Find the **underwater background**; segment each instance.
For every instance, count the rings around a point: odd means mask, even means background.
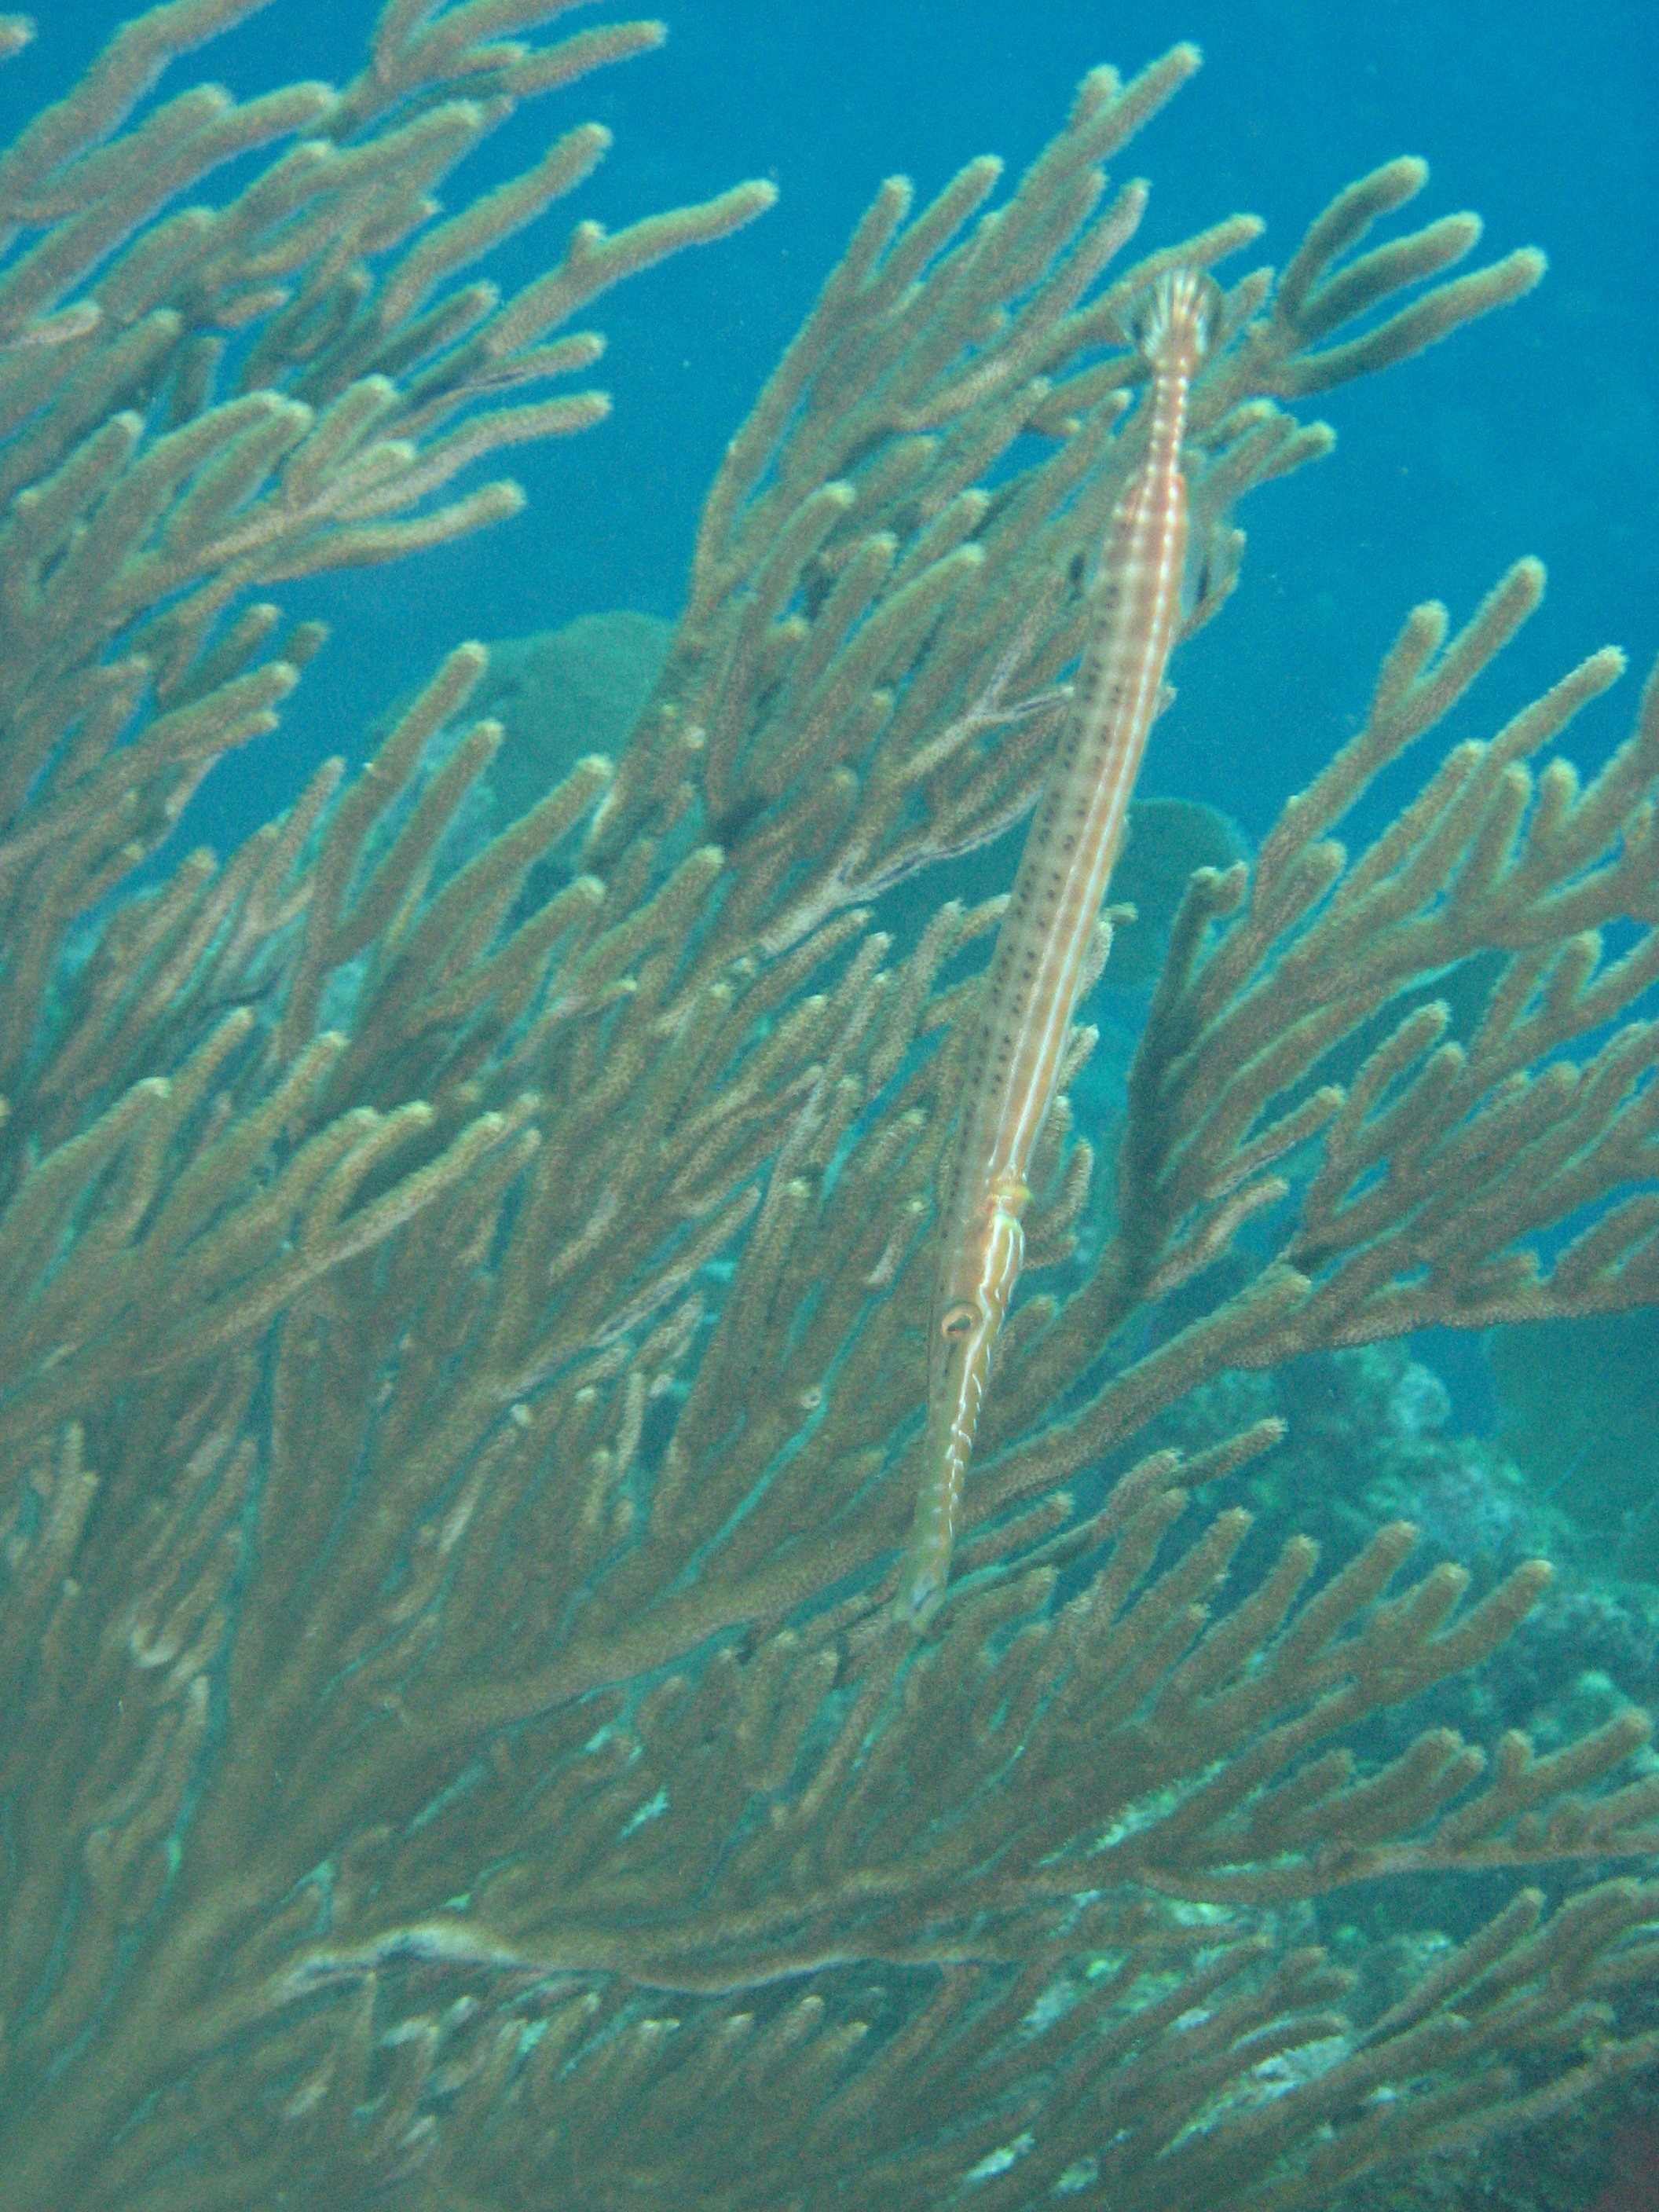
[[[1113,6],[947,0],[678,0],[665,47],[523,108],[455,178],[451,203],[490,190],[578,118],[603,121],[615,143],[596,177],[483,265],[508,289],[556,258],[569,222],[593,216],[612,227],[760,175],[780,187],[774,211],[714,249],[676,257],[601,303],[612,416],[595,431],[514,453],[529,503],[516,519],[387,569],[286,586],[285,604],[333,629],[276,732],[222,765],[192,804],[166,859],[203,842],[224,853],[289,800],[325,754],[364,758],[387,715],[459,638],[514,639],[623,608],[666,621],[678,612],[699,504],[721,453],[884,176],[908,173],[924,201],[971,156],[993,150],[1015,176],[1056,128],[1085,69],[1106,59],[1128,75],[1180,37],[1201,45],[1206,66],[1133,150],[1154,182],[1141,244],[1152,247],[1241,209],[1266,220],[1260,258],[1279,261],[1340,183],[1403,151],[1430,160],[1425,217],[1474,207],[1491,253],[1538,243],[1552,265],[1537,293],[1407,368],[1328,396],[1337,453],[1252,502],[1244,580],[1235,602],[1176,659],[1176,703],[1155,730],[1139,793],[1207,802],[1252,840],[1360,722],[1374,669],[1410,605],[1441,597],[1460,621],[1515,556],[1538,554],[1551,573],[1547,605],[1437,736],[1445,746],[1497,722],[1604,641],[1625,647],[1632,674],[1572,727],[1571,754],[1588,774],[1629,727],[1633,689],[1659,650],[1659,294],[1650,260],[1659,206],[1659,13],[1635,0],[1512,5],[1498,0],[1396,0],[1365,9],[1308,0],[1122,0]],[[1501,1434],[1552,1513],[1645,1580],[1659,1581],[1659,1323],[1641,1315],[1479,1341],[1443,1331],[1411,1346],[1445,1388],[1435,1425],[1449,1438]],[[363,52],[379,0],[277,0],[188,66],[244,96],[300,77],[347,77]],[[125,11],[105,0],[52,0],[35,44],[0,72],[0,125],[7,136],[74,82]],[[1495,1537],[1489,1499],[1443,1531],[1448,1549],[1518,1551],[1546,1534],[1532,1521]],[[1012,880],[1023,827],[957,870],[949,889],[986,896]],[[1354,829],[1380,827],[1422,773],[1411,759],[1374,790]],[[1125,1058],[1144,1008],[1144,979],[1124,980],[1115,963]],[[234,164],[216,181],[227,198],[246,179]]]
[[[777,208],[715,249],[674,258],[602,302],[611,418],[584,436],[518,450],[512,463],[530,498],[520,517],[391,568],[286,586],[292,611],[327,619],[333,635],[273,734],[222,765],[192,804],[166,859],[204,842],[225,853],[285,804],[327,753],[364,758],[388,713],[461,637],[507,640],[624,607],[665,621],[678,612],[699,504],[721,453],[884,176],[908,173],[924,201],[972,155],[995,151],[1015,176],[1055,129],[1085,70],[1108,59],[1128,75],[1180,37],[1200,43],[1206,66],[1133,150],[1154,179],[1142,244],[1152,247],[1241,209],[1266,220],[1260,258],[1279,261],[1340,183],[1402,151],[1431,161],[1423,216],[1478,210],[1489,252],[1542,245],[1551,273],[1533,296],[1392,375],[1329,395],[1336,454],[1252,503],[1244,581],[1236,601],[1174,663],[1177,702],[1156,730],[1139,790],[1218,807],[1252,840],[1360,722],[1373,671],[1410,605],[1440,597],[1462,620],[1512,558],[1536,553],[1551,574],[1547,605],[1437,737],[1445,746],[1495,723],[1602,642],[1624,647],[1632,674],[1572,727],[1571,754],[1590,773],[1629,727],[1633,689],[1659,650],[1659,293],[1650,260],[1659,210],[1659,13],[1635,0],[1513,6],[1498,0],[1398,0],[1364,9],[1308,0],[817,0],[813,6],[681,0],[665,47],[523,108],[456,177],[452,204],[493,188],[577,118],[603,121],[615,143],[596,177],[483,265],[508,289],[556,258],[569,222],[593,216],[612,227],[757,175],[778,184]],[[1553,1331],[1559,1361],[1496,1352],[1503,1405],[1480,1346],[1447,1334],[1419,1346],[1450,1390],[1449,1431],[1535,1431],[1548,1412],[1566,1443],[1548,1486],[1601,1524],[1644,1514],[1655,1524],[1643,1556],[1659,1577],[1659,1445],[1647,1409],[1659,1377],[1659,1327],[1642,1316]],[[363,52],[379,0],[277,0],[190,65],[242,96],[302,77],[346,78]],[[126,11],[106,0],[52,0],[35,43],[0,73],[0,127],[7,137],[76,79]],[[1012,881],[1023,828],[966,863],[955,889],[985,896]],[[1422,773],[1411,760],[1373,791],[1355,830],[1379,827]],[[216,180],[225,198],[246,179],[233,164]]]
[[[1435,743],[1489,729],[1603,641],[1626,648],[1632,673],[1572,728],[1570,750],[1588,775],[1630,727],[1636,686],[1659,652],[1659,299],[1651,251],[1659,203],[1659,12],[1642,4],[1506,5],[1490,0],[1395,0],[1365,9],[1311,0],[1127,0],[1115,6],[943,0],[672,0],[666,48],[524,108],[455,180],[453,202],[488,191],[580,118],[605,122],[616,143],[599,175],[485,267],[508,289],[556,258],[569,222],[593,216],[612,226],[764,175],[781,193],[771,215],[710,251],[678,256],[603,301],[612,417],[592,433],[514,454],[529,504],[509,523],[382,572],[284,587],[284,605],[333,627],[276,733],[224,765],[191,804],[172,852],[206,841],[223,853],[289,802],[325,754],[362,759],[389,714],[459,639],[513,640],[621,609],[668,621],[678,611],[699,503],[721,454],[883,176],[902,170],[925,200],[973,155],[996,151],[1014,176],[1056,129],[1084,70],[1103,59],[1129,73],[1181,37],[1203,46],[1206,67],[1133,149],[1155,181],[1142,246],[1153,247],[1240,209],[1267,220],[1259,258],[1279,262],[1340,184],[1401,152],[1427,156],[1433,179],[1414,216],[1478,209],[1491,255],[1535,242],[1552,261],[1540,291],[1397,373],[1332,395],[1337,453],[1252,502],[1244,580],[1232,605],[1175,662],[1177,703],[1155,730],[1140,792],[1220,809],[1246,848],[1362,720],[1374,669],[1412,604],[1442,597],[1461,621],[1513,558],[1535,552],[1550,568],[1549,602]],[[1468,1340],[1443,1334],[1248,1379],[1212,1414],[1218,1431],[1263,1410],[1288,1414],[1294,1442],[1253,1498],[1267,1528],[1309,1527],[1338,1559],[1395,1512],[1490,1578],[1540,1549],[1564,1565],[1562,1594],[1486,1692],[1501,1724],[1543,1700],[1567,1733],[1601,1717],[1601,1698],[1659,1698],[1659,1318],[1641,1314]],[[347,77],[362,53],[379,0],[280,0],[191,65],[242,96],[303,76]],[[125,10],[103,0],[44,0],[38,42],[0,74],[3,135],[73,82]],[[984,896],[1011,881],[1023,828],[964,865],[963,884]],[[1107,1015],[1127,1047],[1146,1008],[1146,978],[1110,972]],[[1416,760],[1372,793],[1355,832],[1377,828],[1422,776]],[[1112,1057],[1097,1103],[1111,1108]]]
[[[1279,261],[1338,185],[1400,152],[1431,161],[1424,216],[1477,209],[1491,252],[1535,242],[1551,256],[1548,280],[1527,302],[1390,378],[1363,381],[1327,404],[1341,441],[1335,458],[1253,503],[1243,595],[1177,664],[1178,705],[1156,733],[1142,789],[1206,797],[1257,834],[1357,722],[1373,669],[1409,605],[1441,596],[1459,617],[1520,553],[1547,561],[1551,599],[1476,703],[1486,720],[1609,640],[1644,672],[1659,647],[1659,294],[1651,261],[1659,204],[1659,12],[1637,0],[1503,5],[1503,0],[1394,0],[1368,9],[1316,0],[672,0],[665,47],[524,108],[458,176],[450,198],[489,189],[559,131],[591,116],[616,134],[599,173],[487,265],[511,284],[553,258],[571,222],[592,216],[612,226],[757,174],[781,188],[773,213],[714,251],[676,258],[603,303],[613,417],[595,432],[514,456],[530,503],[517,520],[391,571],[289,591],[296,612],[325,614],[336,629],[272,739],[232,763],[198,802],[189,829],[222,848],[290,798],[317,759],[336,748],[362,755],[371,723],[460,636],[514,636],[613,607],[677,614],[699,503],[720,454],[884,176],[908,173],[924,199],[972,155],[994,151],[1016,173],[1054,132],[1085,70],[1108,60],[1127,74],[1180,38],[1200,44],[1206,66],[1132,153],[1154,181],[1143,242],[1153,246],[1239,209],[1266,219],[1261,258]],[[240,96],[301,77],[345,78],[362,55],[379,0],[277,0],[174,76],[211,76]],[[127,9],[118,0],[50,0],[35,44],[0,72],[0,123],[7,134],[71,83]],[[1573,732],[1587,770],[1629,724],[1629,685]]]

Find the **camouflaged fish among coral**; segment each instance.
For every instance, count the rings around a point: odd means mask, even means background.
[[[1622,669],[1601,650],[1509,720],[1443,753],[1434,736],[1540,603],[1541,569],[1523,559],[1470,611],[1408,611],[1358,729],[1244,860],[1191,874],[1109,1129],[1076,1112],[1134,769],[1192,628],[1242,624],[1240,509],[1331,442],[1304,404],[1518,302],[1543,273],[1530,249],[1468,270],[1473,218],[1405,216],[1427,173],[1400,159],[1341,191],[1273,275],[1241,216],[1138,257],[1145,187],[1106,174],[1198,65],[1183,45],[1126,80],[1101,67],[1023,178],[975,161],[927,206],[884,184],[708,489],[683,613],[614,755],[587,750],[493,835],[455,833],[500,744],[480,647],[459,642],[356,775],[334,761],[246,844],[140,878],[211,763],[273,722],[320,637],[283,614],[285,580],[404,556],[511,511],[514,486],[456,487],[478,459],[595,422],[590,302],[662,256],[716,242],[770,204],[758,183],[607,233],[580,221],[557,262],[509,297],[472,273],[489,247],[582,185],[608,134],[574,126],[516,182],[441,210],[441,182],[511,109],[657,43],[653,23],[562,34],[561,0],[388,0],[359,76],[237,102],[159,75],[258,0],[173,0],[133,21],[0,161],[0,2207],[788,2205],[1316,2208],[1373,2188],[1408,2203],[1492,2146],[1552,2142],[1659,2059],[1659,1779],[1638,1706],[1613,1694],[1534,1733],[1480,1687],[1545,1615],[1549,1566],[1524,1554],[1469,1571],[1382,1519],[1335,1553],[1250,1525],[1288,1446],[1275,1382],[1425,1328],[1581,1321],[1659,1297],[1654,823],[1659,693],[1593,779],[1538,757]],[[1434,1462],[1454,1537],[1486,1474],[1451,1453],[1402,1370],[1372,1392],[1386,1468]],[[1031,817],[1027,866],[983,904],[928,903],[928,870]],[[1403,813],[1351,850],[1343,825],[1401,761],[1422,762]],[[957,1392],[968,1340],[977,1378],[966,1440],[941,1456],[928,1392]],[[880,924],[897,885],[926,917],[903,952]]]

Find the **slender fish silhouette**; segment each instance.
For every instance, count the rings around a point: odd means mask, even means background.
[[[921,1626],[937,1607],[947,1583],[957,1514],[995,1344],[1023,1260],[1027,1170],[1054,1091],[1085,955],[1123,836],[1126,815],[1177,629],[1188,532],[1187,491],[1180,465],[1191,380],[1214,335],[1220,293],[1207,274],[1182,267],[1158,278],[1134,317],[1133,338],[1153,373],[1148,447],[1142,468],[1115,505],[1105,534],[1096,587],[1098,606],[1049,778],[1031,826],[991,966],[944,1204],[943,1242],[930,1325],[929,1392],[921,1484],[897,1601],[900,1614]]]

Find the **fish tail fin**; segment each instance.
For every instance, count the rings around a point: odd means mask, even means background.
[[[1224,298],[1219,286],[1207,270],[1182,265],[1162,271],[1137,298],[1124,318],[1126,334],[1154,371],[1169,368],[1178,354],[1185,354],[1190,368],[1203,359],[1212,349],[1220,330]]]

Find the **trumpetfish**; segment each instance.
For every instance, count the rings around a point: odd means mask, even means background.
[[[929,1385],[921,1482],[896,1602],[902,1616],[921,1626],[937,1607],[946,1586],[961,1499],[995,1345],[1024,1258],[1022,1217],[1030,1195],[1026,1173],[1054,1092],[1086,953],[1124,834],[1127,805],[1164,690],[1165,667],[1178,629],[1188,536],[1188,495],[1180,463],[1192,380],[1215,334],[1220,294],[1208,274],[1183,267],[1163,274],[1146,293],[1131,325],[1133,340],[1152,371],[1151,417],[1145,461],[1115,506],[1103,538],[1095,586],[1097,605],[1054,761],[1024,848],[989,971],[942,1209],[943,1240],[930,1320]]]

